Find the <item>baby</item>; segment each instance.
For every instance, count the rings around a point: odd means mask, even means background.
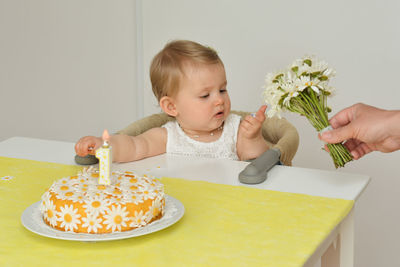
[[[177,155],[218,158],[227,158],[237,160],[249,160],[257,157],[270,148],[261,133],[261,128],[264,121],[266,106],[261,106],[254,116],[246,116],[242,121],[239,115],[231,114],[231,104],[227,88],[227,81],[223,63],[216,52],[212,49],[195,42],[183,40],[169,42],[153,59],[150,68],[150,75],[153,92],[157,99],[162,110],[170,116],[174,117],[175,121],[168,122],[161,127],[153,128],[135,137],[121,134],[111,136],[109,143],[113,148],[113,161],[118,162],[129,162],[165,153]],[[76,155],[83,156],[94,154],[96,149],[103,144],[101,137],[87,136],[82,138],[75,144]]]

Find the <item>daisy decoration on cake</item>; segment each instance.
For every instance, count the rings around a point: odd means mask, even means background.
[[[104,226],[101,225],[102,219],[93,214],[87,214],[87,217],[83,217],[82,220],[83,222],[82,227],[87,227],[87,232],[92,233],[97,233],[98,229],[100,229]]]
[[[73,231],[73,229],[77,229],[79,227],[76,225],[81,224],[80,218],[82,216],[76,212],[79,210],[73,208],[73,205],[65,205],[64,207],[60,207],[60,212],[57,212],[57,221],[61,222],[61,227],[65,227],[66,232],[67,231]]]
[[[96,216],[100,214],[105,214],[106,210],[107,210],[109,205],[111,204],[110,200],[100,196],[94,196],[85,201],[85,203],[83,206],[88,212],[88,213],[92,214]]]
[[[143,213],[143,210],[140,210],[140,212],[135,211],[134,217],[132,218],[132,222],[130,223],[130,227],[141,227],[145,225],[151,220],[151,216],[149,211],[145,213]],[[150,220],[149,218],[150,216]]]
[[[57,218],[56,214],[57,214],[56,208],[52,200],[48,199],[49,200],[46,200],[44,207],[44,217],[49,223],[53,227],[57,225]]]
[[[126,207],[121,208],[120,204],[116,207],[117,206],[112,205],[110,209],[108,209],[107,214],[103,216],[105,219],[104,224],[108,226],[106,228],[107,230],[111,229],[113,232],[117,230],[117,231],[121,231],[122,227],[126,227],[127,223],[126,222],[130,220],[127,216],[129,212],[126,211]]]
[[[151,216],[151,218],[152,218],[156,217],[161,211],[162,216],[164,212],[164,211],[162,203],[161,198],[158,197],[153,200],[152,205],[150,208],[149,212]]]

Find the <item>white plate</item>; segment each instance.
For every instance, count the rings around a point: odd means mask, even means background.
[[[184,206],[180,201],[170,196],[166,195],[165,211],[164,216],[160,219],[145,226],[128,231],[100,234],[91,234],[68,232],[61,231],[48,226],[43,219],[39,208],[40,204],[40,201],[33,204],[26,209],[21,216],[21,220],[24,227],[33,232],[39,235],[57,239],[80,241],[106,241],[124,239],[149,234],[161,230],[170,226],[180,220],[184,213]]]

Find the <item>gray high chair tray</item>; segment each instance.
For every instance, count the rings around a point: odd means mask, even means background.
[[[276,165],[280,164],[280,156],[281,154],[279,149],[273,149],[266,150],[262,155],[255,159],[248,165],[246,166],[244,170],[239,173],[239,182],[246,184],[258,184],[264,182],[267,178],[267,174],[270,169]]]
[[[76,155],[75,156],[75,162],[80,165],[91,165],[96,164],[100,161],[93,155],[88,155],[83,157]]]

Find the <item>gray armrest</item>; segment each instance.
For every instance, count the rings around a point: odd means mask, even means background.
[[[243,171],[239,173],[239,182],[247,184],[258,184],[263,182],[266,180],[268,171],[274,166],[280,163],[280,157],[281,153],[280,153],[279,149],[274,148],[266,151],[262,155],[255,159],[248,165],[247,165]]]

